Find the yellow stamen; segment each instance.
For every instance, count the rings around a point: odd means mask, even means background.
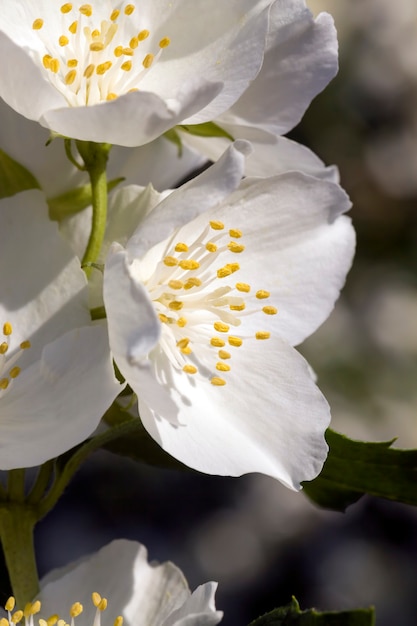
[[[68,37],[64,36],[66,35],[61,35],[63,36],[60,36],[58,41],[60,46],[63,47],[67,45],[68,45],[69,41]]]
[[[123,56],[124,55],[133,57],[134,53],[132,49],[128,47],[126,47],[122,49]]]
[[[190,339],[188,338],[182,338],[176,344],[178,348],[182,349],[187,347],[190,342]]]
[[[15,602],[16,604],[15,598],[12,596],[10,596],[7,601],[5,605],[5,610],[8,611],[13,611],[15,607]]]
[[[212,377],[211,381],[210,381],[212,385],[217,386],[222,386],[226,385],[226,381],[223,379],[219,377]]]
[[[234,253],[240,253],[244,251],[246,247],[233,241],[231,241],[227,246],[230,251]]]
[[[60,11],[64,14],[69,13],[72,9],[72,4],[70,3],[65,3],[60,7]]]
[[[150,34],[149,30],[145,29],[141,31],[140,31],[137,36],[139,41],[142,41],[148,38]]]
[[[187,244],[180,242],[176,244],[175,249],[176,252],[187,252],[189,248],[188,248]]]
[[[15,378],[20,374],[21,370],[21,368],[17,366],[16,366],[12,368],[9,373],[10,378],[14,379]]]
[[[188,355],[192,353],[192,350],[190,346],[186,346],[188,347],[183,348],[180,350],[182,354]]]
[[[230,326],[222,322],[218,321],[213,324],[215,330],[219,332],[228,332],[230,328]]]
[[[107,61],[103,63],[98,65],[97,64],[96,72],[98,75],[102,75],[111,68],[112,64],[110,61]]]
[[[219,350],[218,354],[219,358],[224,360],[227,359],[231,358],[231,354],[228,352],[224,350]]]
[[[220,230],[224,229],[224,224],[220,221],[210,221],[210,225],[212,229],[216,230]]]
[[[139,39],[136,37],[132,37],[129,43],[130,48],[135,49],[138,47],[139,43]]]
[[[178,311],[182,309],[184,305],[184,303],[179,301],[171,301],[168,306],[172,310]]]
[[[131,15],[134,11],[135,10],[135,6],[131,4],[127,4],[124,10],[124,13],[127,15]]]
[[[197,369],[195,366],[191,365],[186,365],[183,367],[183,371],[188,374],[196,374],[198,370]]]
[[[118,616],[115,620],[113,626],[123,626],[123,618],[122,616]]]
[[[126,61],[121,65],[121,69],[124,71],[130,71],[132,67],[132,62],[130,61]]]
[[[20,343],[20,348],[23,350],[27,349],[31,347],[31,342],[28,340],[26,340]]]
[[[114,54],[117,58],[118,57],[122,56],[123,52],[123,47],[119,45],[114,50]]]
[[[9,336],[12,334],[13,330],[12,326],[10,322],[6,322],[3,326],[3,335],[5,336]]]
[[[113,22],[117,20],[120,14],[120,10],[114,9],[116,10],[113,10],[110,16],[110,20],[113,21]]]
[[[11,616],[11,620],[13,624],[16,624],[20,622],[24,616],[24,614],[22,610],[18,610]]]
[[[168,47],[170,44],[171,43],[170,38],[166,37],[163,37],[159,42],[159,47],[162,49]]]
[[[83,77],[90,78],[93,74],[95,69],[95,65],[93,64],[89,64],[86,68],[83,75],[85,76]]]
[[[190,277],[187,281],[184,286],[184,289],[188,290],[194,287],[198,287],[201,286],[202,282],[199,278],[195,277]]]
[[[160,313],[159,315],[158,315],[161,322],[164,323],[168,323],[169,319],[165,314]]]
[[[73,618],[78,617],[83,611],[83,605],[79,602],[77,602],[73,604],[70,609],[70,616]]]
[[[37,600],[32,604],[30,614],[33,615],[34,615],[40,612],[41,608],[41,602],[38,600]]]
[[[3,378],[1,379],[0,380],[0,389],[2,389],[4,390],[8,388],[9,384],[9,380],[7,378]]]
[[[228,339],[229,346],[230,345],[234,347],[239,347],[242,345],[243,341],[241,338],[234,336],[229,336]]]
[[[0,345],[0,355],[3,355],[8,351],[9,347],[8,343],[4,342],[3,341]]]
[[[249,284],[243,283],[236,283],[236,285],[235,286],[238,291],[242,292],[249,293],[251,288]]]
[[[102,51],[104,48],[105,47],[103,43],[101,42],[92,42],[89,47],[90,51],[97,52]]]
[[[270,332],[264,331],[258,331],[255,336],[257,340],[265,340],[270,338]]]
[[[107,603],[108,603],[106,598],[102,598],[97,608],[99,611],[103,611],[107,609]]]
[[[58,59],[56,58],[52,58],[54,59],[51,59],[49,66],[50,71],[54,73],[58,73],[60,65],[60,63]]]
[[[183,260],[179,261],[179,265],[182,269],[189,270],[194,270],[199,268],[200,267],[200,263],[194,260],[190,259],[191,260]]]
[[[92,7],[90,4],[86,4],[79,7],[80,14],[81,13],[86,16],[89,17],[92,15]]]
[[[244,303],[243,303],[239,305],[231,305],[229,306],[230,310],[235,311],[242,311],[246,308],[246,304]]]
[[[98,608],[102,598],[98,592],[93,592],[91,597],[92,599],[92,601],[95,607]]]
[[[74,83],[77,73],[75,69],[71,69],[66,75],[64,80],[65,84],[70,85]]]
[[[270,292],[265,290],[258,290],[256,294],[256,298],[261,299],[265,299],[269,297],[270,296]]]
[[[182,288],[183,286],[183,282],[179,280],[170,280],[168,284],[168,286],[172,289],[178,290]]]
[[[112,92],[107,95],[106,100],[108,100],[108,101],[116,99],[118,96],[114,93]]]
[[[94,29],[91,33],[92,38],[95,39],[99,37],[100,35],[100,31],[98,29]]]
[[[0,620],[0,626],[9,626],[9,624],[8,620],[4,617],[3,616]]]
[[[32,28],[34,30],[39,30],[43,27],[44,21],[40,18],[38,18],[33,21]]]
[[[224,347],[225,345],[225,341],[217,337],[213,337],[210,341],[210,344],[215,347]]]
[[[45,68],[48,69],[50,68],[50,64],[52,59],[51,55],[47,54],[43,56],[42,62]]]
[[[152,64],[154,59],[154,55],[152,53],[148,53],[145,57],[142,62],[142,64],[146,69],[150,68]]]
[[[225,371],[230,371],[231,367],[227,364],[222,362],[217,362],[216,367],[217,370],[220,371],[227,372]]]
[[[225,266],[228,267],[230,269],[232,273],[233,273],[239,270],[240,269],[240,265],[237,263],[229,263]]]
[[[217,245],[211,242],[208,242],[205,247],[206,247],[206,250],[213,253],[217,251],[218,248]]]
[[[71,68],[74,68],[78,66],[78,60],[76,59],[69,59],[67,62],[67,66]]]
[[[182,317],[180,317],[177,321],[177,325],[182,328],[187,324],[187,322],[186,318]]]
[[[230,229],[229,231],[229,235],[234,238],[238,238],[242,237],[242,231],[241,231],[237,229]]]
[[[57,614],[53,614],[46,620],[47,624],[47,626],[54,626],[57,624],[59,617]]]
[[[227,265],[217,270],[217,277],[220,278],[224,278],[231,275],[232,274],[232,270]]]
[[[265,314],[269,315],[273,315],[277,314],[278,311],[276,307],[272,306],[266,306],[262,309]]]

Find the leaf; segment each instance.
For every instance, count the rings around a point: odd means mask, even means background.
[[[297,600],[293,597],[291,603],[287,606],[278,608],[269,613],[262,616],[250,623],[250,626],[374,626],[375,622],[374,608],[364,609],[359,609],[344,611],[318,612],[312,609],[301,611]]]
[[[53,198],[47,199],[49,210],[49,216],[51,220],[59,221],[82,211],[92,203],[91,188],[90,182]],[[125,179],[123,177],[119,177],[108,182],[107,189],[109,193],[114,188]]]
[[[12,196],[22,191],[33,189],[40,189],[40,186],[36,178],[22,165],[13,159],[5,152],[0,149],[0,199]]]
[[[202,137],[222,137],[234,142],[234,138],[225,130],[213,122],[207,122],[202,124],[190,125],[180,125],[177,127],[181,130],[190,134]]]
[[[326,433],[326,438],[330,448],[328,457],[321,473],[315,480],[303,483],[304,491],[309,498],[322,507],[344,512],[347,506],[355,502],[364,494],[368,494],[412,505],[417,505],[417,450],[403,450],[391,448],[393,441],[376,443],[370,442],[353,441],[345,436],[328,429]]]

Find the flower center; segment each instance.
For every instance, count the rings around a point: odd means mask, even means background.
[[[8,618],[4,617],[0,619],[0,626],[13,626],[20,623],[24,618],[25,626],[35,626],[34,616],[39,614],[41,610],[41,603],[38,599],[35,602],[26,604],[23,610],[15,610],[15,599],[12,595],[6,602],[5,609],[8,614]],[[71,607],[69,613],[70,621],[68,622],[60,617],[59,615],[55,614],[47,618],[38,618],[38,622],[39,626],[74,626],[75,620],[83,611],[83,605],[79,602],[75,602]],[[101,614],[107,607],[107,599],[100,596],[97,592],[92,592],[92,601],[96,609],[94,620],[92,626],[101,626]],[[123,622],[123,616],[118,616],[115,620],[113,626],[122,626]]]
[[[17,362],[23,352],[31,347],[30,341],[26,340],[20,343],[19,348],[13,355],[9,357],[9,352],[11,347],[13,330],[12,324],[6,321],[3,325],[3,340],[0,344],[0,394],[3,394],[9,387],[13,380],[17,378],[21,372],[21,368],[16,365]]]
[[[244,236],[241,230],[234,227],[226,228],[222,221],[210,221],[198,238],[191,244],[176,240],[175,235],[164,248],[163,257],[145,283],[158,313],[162,326],[160,346],[174,366],[190,376],[198,374],[220,388],[226,384],[228,374],[232,369],[234,351],[242,347],[247,340],[266,340],[271,336],[270,326],[267,321],[278,312],[277,308],[269,303],[270,292],[242,281],[245,271],[237,261],[245,258]],[[257,314],[261,314],[260,329]],[[146,256],[143,263],[146,268]]]
[[[140,81],[161,56],[163,49],[169,46],[171,40],[165,36],[156,43],[147,28],[139,28],[140,19],[137,14],[135,4],[128,4],[104,16],[102,7],[94,9],[92,4],[84,4],[75,8],[72,3],[65,3],[60,8],[62,28],[61,34],[57,34],[52,27],[48,29],[47,25],[40,16],[32,22],[32,29],[37,32],[44,46],[44,54],[40,54],[40,60],[50,82],[64,95],[70,106],[92,105],[116,98],[127,93],[137,91]],[[95,15],[95,10],[102,15]]]

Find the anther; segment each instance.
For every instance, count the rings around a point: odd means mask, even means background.
[[[84,15],[88,17],[90,17],[92,14],[92,7],[90,4],[86,4],[79,7],[79,12]]]
[[[218,354],[219,358],[224,360],[227,359],[231,358],[231,354],[225,350],[219,350]]]
[[[78,21],[75,21],[71,23],[71,24],[68,28],[68,29],[72,34],[76,34],[78,26]]]
[[[224,224],[220,221],[210,221],[210,225],[213,230],[220,230],[224,229]]]
[[[244,251],[246,247],[233,241],[231,241],[227,246],[230,251],[234,253],[240,253]]]
[[[137,36],[139,41],[142,41],[148,38],[150,34],[149,30],[145,29],[141,31],[140,31]]]
[[[78,66],[78,60],[76,59],[69,59],[67,62],[67,66],[71,68],[74,68]]]
[[[94,64],[90,64],[85,68],[84,73],[84,77],[89,78],[93,75],[95,69],[95,65]]]
[[[183,286],[183,282],[179,280],[170,280],[168,283],[168,285],[171,289],[178,290],[182,288]]]
[[[200,263],[194,260],[190,259],[191,260],[183,260],[179,261],[179,265],[182,269],[189,270],[194,270],[199,268],[200,267]]]
[[[190,277],[187,281],[184,286],[184,289],[188,290],[194,287],[198,287],[202,285],[202,281],[199,278],[195,277]]]
[[[148,53],[144,58],[142,62],[142,64],[146,69],[150,68],[152,64],[154,59],[154,55],[152,53]]]
[[[71,69],[66,75],[64,79],[65,84],[70,85],[74,83],[77,73],[75,69]]]
[[[32,29],[35,30],[40,30],[43,26],[44,22],[42,19],[38,18],[36,19],[35,19],[32,25]]]
[[[231,367],[226,363],[221,362],[217,362],[216,367],[217,370],[220,371],[227,372],[225,371],[230,371]]]
[[[174,267],[174,266],[178,265],[178,260],[174,257],[170,256],[166,256],[163,261],[164,264],[169,267]]]
[[[10,322],[6,322],[3,326],[3,335],[5,336],[9,336],[12,334],[13,330],[12,326]]]
[[[217,337],[213,337],[210,341],[210,344],[215,347],[224,347],[225,345],[225,341]]]
[[[243,341],[240,337],[233,336],[229,336],[228,339],[229,346],[230,345],[234,347],[239,347],[242,345]]]
[[[114,55],[117,57],[119,57],[123,55],[123,47],[120,45],[114,49]]]
[[[118,96],[114,93],[112,92],[107,95],[106,100],[110,101],[116,99]]]
[[[71,607],[69,612],[71,617],[74,618],[79,616],[83,611],[83,605],[79,602],[75,602]]]
[[[8,388],[9,384],[9,380],[7,378],[4,378],[0,379],[0,389],[4,390]]]
[[[241,231],[237,229],[230,229],[229,231],[229,235],[234,238],[238,238],[242,237],[242,231]]]
[[[69,13],[72,9],[72,4],[70,3],[65,3],[60,7],[60,11],[64,14]]]
[[[236,271],[240,270],[240,265],[237,263],[230,263],[226,264],[226,267],[230,269],[232,273],[236,272]]]
[[[264,331],[258,331],[255,336],[257,340],[265,340],[270,338],[270,332]]]
[[[188,338],[182,338],[176,344],[178,348],[182,349],[187,347],[190,342],[190,339]]]
[[[180,317],[176,322],[178,326],[182,328],[186,326],[187,322],[186,318],[182,317]]]
[[[182,309],[184,305],[184,303],[180,301],[171,301],[168,306],[171,310],[178,311]]]
[[[192,365],[186,365],[183,367],[183,371],[188,374],[196,374],[198,370],[196,369],[198,368]]]
[[[133,49],[136,49],[138,47],[139,43],[139,39],[136,37],[131,38],[131,39],[129,43],[129,47]]]
[[[57,614],[53,614],[46,620],[47,624],[47,626],[55,626],[57,623],[59,619],[59,617]]]
[[[222,386],[226,385],[226,381],[223,379],[219,377],[212,377],[210,382],[211,382],[212,385],[217,386]]]
[[[31,615],[34,615],[40,612],[41,608],[41,602],[38,600],[37,600],[32,604],[30,612]]]
[[[12,596],[10,596],[7,601],[5,605],[5,610],[8,611],[13,611],[15,607],[16,602],[14,597]]]
[[[115,620],[113,626],[123,626],[123,618],[122,616],[118,616]]]
[[[169,46],[171,42],[169,38],[167,37],[163,37],[159,42],[159,46],[161,49],[165,48]]]
[[[50,69],[50,65],[52,60],[52,56],[48,54],[47,54],[43,56],[42,60],[43,66],[44,64],[45,69]]]
[[[10,626],[9,623],[9,622],[5,617],[1,617],[3,618],[0,618],[0,626]],[[46,624],[45,626],[47,626]]]
[[[163,323],[168,323],[169,319],[165,314],[160,313],[159,316],[160,321]]]
[[[24,615],[22,610],[17,610],[11,617],[11,621],[14,625],[15,624],[19,623],[22,619]]]
[[[229,308],[232,311],[243,311],[246,307],[246,305],[247,304],[243,303],[239,305],[230,305]]]
[[[238,291],[242,292],[249,293],[251,288],[249,284],[243,283],[236,283],[236,285],[235,286]]]
[[[103,43],[101,42],[92,42],[89,47],[90,51],[97,52],[102,51],[104,48],[105,47]]]
[[[96,68],[96,72],[98,75],[102,75],[111,68],[112,64],[110,61],[106,61],[106,62],[99,64]]]
[[[135,10],[135,6],[131,4],[127,4],[124,10],[124,13],[127,15],[131,15],[134,11]]]
[[[175,249],[176,252],[187,252],[189,249],[187,245],[187,244],[180,242],[176,244]]]
[[[10,378],[14,379],[18,377],[21,371],[21,368],[17,366],[16,366],[12,368],[9,373]]]
[[[113,22],[117,20],[120,14],[120,10],[114,9],[116,10],[113,10],[110,16],[110,20],[113,21]]]
[[[99,605],[102,599],[102,598],[98,592],[93,592],[91,598],[92,598],[92,602],[97,609]]]
[[[229,331],[230,327],[230,326],[222,322],[218,321],[213,324],[215,330],[219,332],[223,332],[225,333]]]
[[[3,355],[8,351],[9,347],[8,343],[6,342],[2,342],[0,345],[0,355]]]
[[[265,314],[269,315],[273,315],[277,314],[278,311],[276,307],[272,306],[264,306],[262,310]]]
[[[265,290],[258,290],[256,294],[256,298],[261,299],[265,299],[269,297],[270,296],[270,292]]]
[[[103,611],[107,609],[107,603],[108,603],[106,598],[102,598],[100,602],[97,607],[97,608],[99,611]]]
[[[61,47],[68,45],[69,41],[68,37],[64,36],[66,35],[61,35],[59,38],[58,42]]]
[[[208,252],[212,252],[212,253],[216,252],[218,248],[217,245],[211,242],[208,242],[205,247]]]
[[[54,73],[58,73],[60,65],[60,63],[58,59],[56,58],[52,58],[50,62],[49,67],[50,71]]]
[[[224,267],[217,270],[217,277],[220,278],[224,278],[231,275],[232,273],[231,269],[227,266],[224,266]]]

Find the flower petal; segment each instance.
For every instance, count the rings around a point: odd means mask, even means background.
[[[209,582],[199,586],[180,608],[171,613],[161,626],[213,626],[221,621],[223,614],[221,611],[216,611],[214,597],[217,587],[217,583]]]

